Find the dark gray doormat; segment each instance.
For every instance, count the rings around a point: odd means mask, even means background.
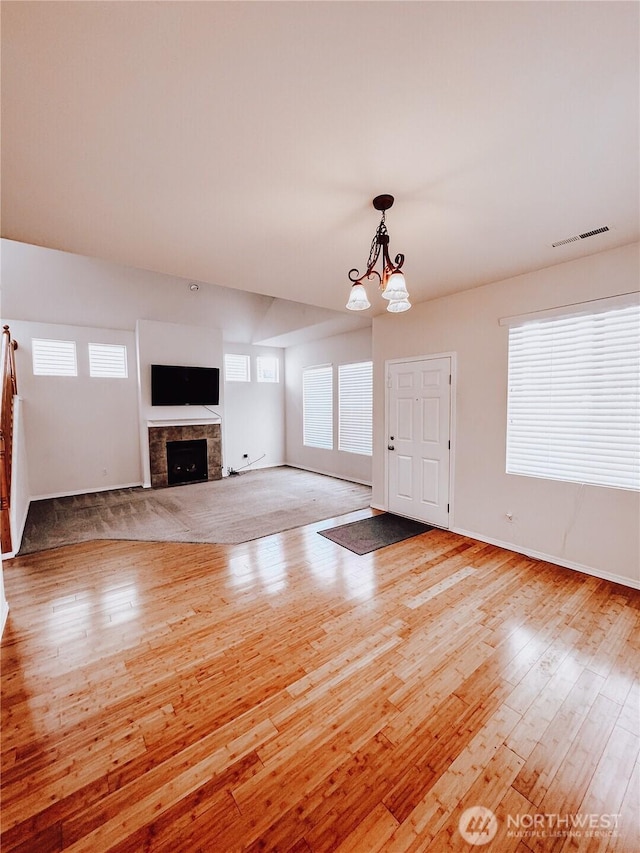
[[[319,531],[321,535],[359,555],[363,555],[434,529],[432,526],[413,520],[387,513],[383,513],[362,520]]]

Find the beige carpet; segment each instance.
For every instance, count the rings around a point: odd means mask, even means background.
[[[93,539],[118,539],[236,544],[368,507],[371,499],[370,487],[284,466],[249,472],[222,480],[160,489],[129,488],[32,502],[30,507],[19,555]]]

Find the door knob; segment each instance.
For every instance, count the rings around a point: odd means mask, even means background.
[[[394,445],[388,445],[388,450],[393,451],[395,449]]]

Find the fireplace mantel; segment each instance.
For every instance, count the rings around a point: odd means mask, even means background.
[[[221,424],[221,419],[218,417],[205,418],[201,417],[190,419],[186,418],[176,419],[148,420],[146,423],[148,428],[178,426],[193,426],[213,424]]]

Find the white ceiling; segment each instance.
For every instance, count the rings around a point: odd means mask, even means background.
[[[387,215],[391,254],[406,253],[405,274],[414,303],[632,242],[639,237],[639,4],[622,2],[55,2],[2,2],[2,233],[7,238],[341,311],[349,293],[348,270],[364,267],[379,218],[370,201],[379,193],[392,193],[397,201]],[[607,225],[611,231],[553,249],[550,243]],[[377,298],[369,315],[386,306]]]

